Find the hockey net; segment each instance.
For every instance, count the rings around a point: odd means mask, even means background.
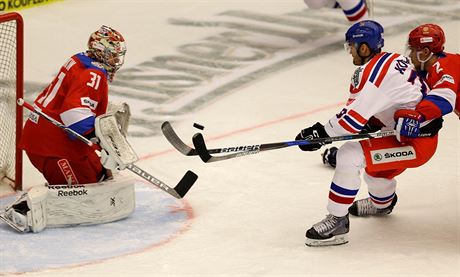
[[[11,185],[15,190],[22,190],[22,153],[18,148],[18,144],[21,134],[23,118],[22,111],[22,107],[16,105],[17,98],[23,98],[23,21],[21,16],[16,12],[0,14],[0,185],[7,184]]]

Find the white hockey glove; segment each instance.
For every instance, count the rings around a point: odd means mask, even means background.
[[[124,137],[126,137],[128,132],[129,123],[131,115],[130,106],[126,103],[119,103],[109,102],[107,113],[110,114],[108,113],[114,114],[115,117],[119,128]]]
[[[100,140],[100,146],[102,147],[101,156],[101,164],[106,168],[113,171],[114,169],[121,170],[125,169],[127,165],[131,164],[137,161],[138,157],[137,155],[121,132],[114,114],[106,114],[97,117],[95,123],[95,130],[97,138]]]
[[[115,159],[104,149],[101,150],[101,154],[100,161],[104,168],[111,170],[122,170],[125,168],[124,164],[119,164],[116,159]]]

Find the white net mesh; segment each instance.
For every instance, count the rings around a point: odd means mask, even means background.
[[[16,141],[15,137],[16,131],[16,51],[17,47],[16,42],[16,37],[17,25],[15,20],[4,21],[0,15],[0,182],[9,183],[15,179],[15,157]]]

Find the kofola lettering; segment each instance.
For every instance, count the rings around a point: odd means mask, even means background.
[[[38,4],[46,2],[49,2],[46,0],[8,0],[8,8],[11,9],[17,9],[22,7],[26,7],[26,6]]]
[[[72,190],[68,191],[64,190],[58,190],[57,196],[77,196],[88,195],[88,191],[85,189],[81,190]]]
[[[234,152],[243,151],[259,151],[260,149],[260,145],[252,145],[248,146],[240,146],[234,147],[222,148],[222,153]]]
[[[401,157],[413,156],[415,154],[410,150],[408,151],[404,151],[389,153],[385,153],[385,155],[384,155],[386,159],[390,158]]]

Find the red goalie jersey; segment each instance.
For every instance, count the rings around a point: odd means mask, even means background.
[[[37,98],[33,103],[53,118],[82,135],[90,137],[94,129],[95,117],[105,113],[108,105],[108,94],[107,73],[101,64],[90,58],[84,52],[71,57],[62,67],[54,80]],[[94,150],[87,146],[82,142],[72,137],[46,120],[40,118],[37,114],[31,113],[24,127],[21,145],[25,152],[46,157],[61,157],[71,161],[81,161],[94,154]]]

